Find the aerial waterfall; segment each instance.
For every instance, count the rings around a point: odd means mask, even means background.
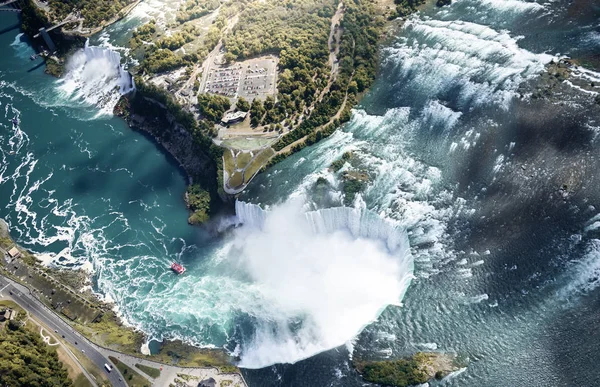
[[[241,365],[248,368],[259,368],[275,363],[292,363],[349,342],[367,325],[378,317],[385,307],[392,304],[399,305],[412,277],[413,263],[406,234],[403,229],[365,209],[339,207],[303,213],[299,203],[290,202],[266,212],[256,205],[237,201],[236,206],[237,220],[244,225],[237,229],[235,241],[230,256],[236,258],[257,291],[261,308],[253,307],[254,332],[241,343]]]
[[[136,88],[131,74],[121,66],[121,57],[119,53],[106,48],[91,46],[86,42],[85,47],[77,52],[68,60],[64,79],[60,80],[59,89],[66,100],[80,104],[93,107],[98,110],[96,116],[112,115],[113,109],[121,96]]]

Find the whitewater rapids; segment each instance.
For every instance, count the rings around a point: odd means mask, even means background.
[[[293,202],[265,211],[256,205],[237,201],[236,206],[237,220],[244,225],[237,229],[234,241],[227,255],[230,262],[240,269],[252,284],[255,291],[254,298],[260,301],[254,310],[249,310],[255,321],[253,334],[241,341],[241,367],[260,368],[277,363],[293,363],[349,342],[368,324],[377,318],[387,305],[399,305],[413,275],[413,262],[405,231],[365,209],[340,207],[302,213],[300,203]]]
[[[67,60],[65,78],[59,81],[59,90],[66,101],[96,108],[97,112],[95,118],[102,116],[112,116],[113,109],[122,95],[126,94],[135,89],[134,81],[129,72],[122,67],[120,54],[115,51],[101,47],[91,46],[86,42],[85,47],[77,52]]]

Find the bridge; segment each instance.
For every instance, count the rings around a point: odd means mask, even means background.
[[[45,28],[45,32],[49,32],[66,24],[74,22],[79,22],[83,20],[82,18],[78,18],[74,15],[70,14],[61,22],[46,29]],[[40,36],[41,32],[35,35],[34,34],[34,38],[38,38]],[[12,0],[15,1],[17,0]]]
[[[0,2],[0,11],[7,12],[20,12],[22,11],[18,8],[1,8],[4,6],[14,3],[15,3],[19,0],[5,0],[7,1]]]

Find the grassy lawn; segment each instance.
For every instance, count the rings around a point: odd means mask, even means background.
[[[233,175],[230,175],[230,180],[226,183],[232,188],[236,188],[242,185],[243,181],[243,176],[241,172],[236,171]]]
[[[89,380],[87,379],[83,373],[80,373],[73,381],[73,383],[74,387],[93,387]]]
[[[10,300],[0,300],[0,308],[4,309],[5,308],[10,308],[19,311],[19,312],[24,310],[16,303]]]
[[[84,325],[78,324],[73,325],[88,338],[104,346],[127,353],[139,354],[139,349],[144,339],[142,334],[126,327],[119,323],[118,319],[112,311],[104,313],[98,321]]]
[[[111,385],[109,381],[105,375],[105,371],[98,368],[90,361],[88,357],[82,354],[80,350],[65,342],[66,345],[71,351],[87,371],[90,374],[96,379],[98,385],[100,386],[104,385],[109,386]]]
[[[120,371],[129,387],[150,387],[151,382],[132,369],[128,366],[121,362],[117,359],[111,356],[109,356],[110,361],[115,364],[116,368]]]
[[[156,378],[160,377],[161,372],[160,369],[140,364],[135,364],[135,367],[139,369],[146,374],[152,377],[152,378]]]
[[[268,148],[256,156],[252,162],[248,166],[245,171],[244,176],[244,183],[248,183],[253,176],[262,168],[275,153],[272,148]]]
[[[231,150],[226,150],[223,154],[224,165],[224,169],[229,175],[230,176],[232,175],[234,170],[235,170],[235,161]]]
[[[246,152],[240,151],[236,157],[237,167],[239,169],[245,168],[252,158],[252,154],[250,152]]]
[[[63,363],[68,372],[69,377],[73,382],[74,387],[92,387],[92,385],[85,375],[84,375],[79,366],[67,353],[65,349],[61,346],[57,346],[57,352],[59,360]]]

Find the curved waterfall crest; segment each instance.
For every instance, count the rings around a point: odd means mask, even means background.
[[[409,248],[408,240],[405,230],[389,221],[383,219],[373,212],[363,208],[333,207],[304,213],[305,219],[314,234],[324,234],[347,229],[355,238],[365,238],[384,241],[391,253],[400,250],[407,253]],[[259,229],[263,229],[269,213],[258,205],[241,201],[236,201],[236,223]]]
[[[259,301],[248,309],[247,305],[235,305],[236,310],[246,310],[253,318],[253,330],[241,342],[241,366],[248,368],[260,368],[277,363],[293,363],[351,342],[366,326],[375,320],[388,305],[399,305],[413,277],[413,260],[405,230],[366,209],[341,207],[302,212],[301,204],[293,201],[274,207],[268,212],[257,205],[238,201],[236,205],[237,223],[242,225],[235,230],[235,242],[230,255],[234,268],[241,269],[254,292],[250,302]]]
[[[121,55],[117,52],[103,47],[91,46],[87,41],[84,47],[73,54],[67,62],[65,76],[60,82],[59,89],[66,100],[97,108],[99,112],[95,116],[111,115],[115,106],[122,95],[126,94],[135,89],[133,77],[121,64]]]

